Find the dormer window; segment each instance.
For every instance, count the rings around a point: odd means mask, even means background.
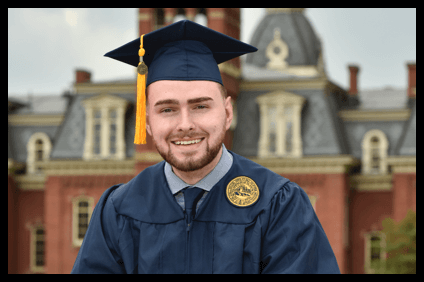
[[[387,163],[387,157],[388,141],[386,135],[380,130],[369,130],[364,136],[362,143],[362,151],[363,156],[362,158],[363,162],[362,167],[362,174],[387,174],[388,170]]]
[[[51,150],[51,145],[50,138],[45,133],[41,132],[37,132],[32,135],[28,141],[27,146],[27,173],[41,173],[42,171],[41,162],[47,161],[49,159]]]
[[[292,93],[281,91],[276,91],[258,97],[257,101],[260,111],[260,135],[258,147],[258,156],[262,158],[273,157],[302,157],[302,146],[300,126],[301,116],[301,110],[305,100],[303,97]]]
[[[111,95],[101,95],[84,100],[82,103],[85,108],[86,116],[86,135],[83,158],[86,160],[105,159],[117,159],[121,160],[125,158],[125,142],[124,138],[125,116],[125,112],[128,102],[127,100]]]

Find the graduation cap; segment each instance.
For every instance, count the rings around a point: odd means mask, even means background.
[[[106,56],[128,64],[137,67],[138,76],[137,81],[137,106],[135,144],[146,144],[145,121],[145,88],[153,82],[161,80],[180,80],[184,81],[201,80],[214,81],[223,85],[221,76],[217,65],[221,63],[244,54],[257,51],[257,48],[226,35],[188,20],[183,20],[144,35],[120,47],[105,54]]]

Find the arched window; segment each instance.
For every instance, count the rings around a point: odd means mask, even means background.
[[[362,174],[387,174],[388,170],[387,163],[387,156],[388,142],[385,134],[380,130],[369,130],[364,136],[362,143],[362,163]]]
[[[27,173],[42,173],[42,163],[48,160],[50,156],[52,145],[49,137],[43,132],[37,132],[32,135],[29,139],[27,145]]]

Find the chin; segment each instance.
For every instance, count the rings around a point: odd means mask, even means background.
[[[155,145],[159,153],[165,161],[178,170],[187,172],[194,171],[198,170],[203,168],[212,162],[217,156],[222,146],[223,138],[221,141],[216,143],[211,146],[207,143],[207,140],[203,140],[205,146],[201,146],[197,152],[188,152],[186,153],[173,150],[174,145],[169,145],[167,150],[162,150],[155,141]]]

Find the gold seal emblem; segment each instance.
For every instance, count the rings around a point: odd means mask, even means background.
[[[246,207],[251,205],[255,203],[258,199],[260,193],[258,187],[254,181],[250,178],[245,176],[239,176],[230,181],[226,189],[226,194],[229,201],[236,206],[241,207]]]

